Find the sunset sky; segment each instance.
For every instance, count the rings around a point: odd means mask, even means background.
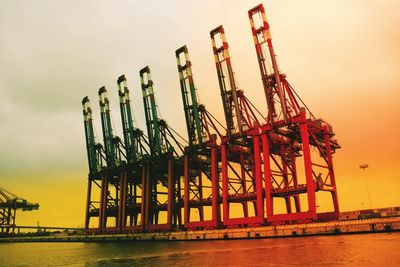
[[[247,11],[261,0],[178,1],[107,1],[1,0],[0,5],[0,186],[5,188],[31,201],[40,203],[40,211],[18,213],[17,224],[32,225],[39,221],[41,225],[83,226],[88,171],[81,105],[81,99],[88,95],[92,102],[97,137],[101,137],[97,90],[104,84],[109,92],[115,133],[122,137],[121,130],[116,79],[123,73],[127,78],[137,125],[145,129],[139,77],[139,69],[147,65],[151,67],[156,97],[162,117],[181,134],[186,136],[185,124],[174,51],[185,43],[188,47],[200,99],[219,120],[224,121],[209,33],[211,29],[223,23],[230,48],[233,66],[240,87],[260,110],[267,111]],[[338,191],[341,210],[369,208],[365,181],[368,180],[373,207],[400,206],[400,53],[400,0],[341,0],[331,1],[271,0],[263,2],[271,28],[272,37],[281,70],[314,114],[330,122],[342,147],[334,156]],[[358,166],[362,163],[368,163],[369,167],[364,173]]]

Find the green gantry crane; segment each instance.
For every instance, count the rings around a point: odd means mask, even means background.
[[[180,137],[183,141],[187,142],[167,125],[166,121],[159,118],[157,107],[154,95],[153,84],[149,67],[147,66],[140,70],[140,75],[146,123],[150,148],[150,158],[147,164],[147,173],[148,179],[145,180],[144,189],[146,199],[144,202],[145,207],[143,215],[145,228],[149,230],[168,230],[177,225],[181,225],[180,218],[181,199],[180,178],[182,174],[182,157],[184,146],[177,140],[176,136]],[[167,212],[167,222],[161,225],[158,220],[160,211]],[[160,188],[156,185],[163,184]]]
[[[131,107],[131,102],[129,96],[129,91],[125,75],[121,75],[117,80],[120,104],[121,119],[124,139],[124,145],[127,163],[126,174],[121,176],[120,185],[120,192],[119,215],[117,224],[121,229],[126,229],[128,217],[130,222],[130,229],[141,229],[138,224],[138,219],[139,215],[142,211],[142,205],[143,193],[142,186],[144,177],[143,176],[143,167],[147,159],[149,154],[148,150],[149,144],[142,130],[136,127],[135,128]]]

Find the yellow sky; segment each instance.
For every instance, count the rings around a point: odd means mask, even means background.
[[[265,110],[266,106],[246,11],[261,1],[151,1],[144,3],[123,1],[117,5],[107,1],[88,1],[81,5],[73,1],[55,3],[51,1],[3,1],[0,5],[0,76],[0,138],[2,150],[0,154],[0,185],[30,200],[41,203],[40,211],[19,213],[18,223],[73,226],[82,225],[86,193],[87,168],[80,101],[83,96],[89,95],[93,104],[97,102],[97,89],[104,84],[109,90],[116,133],[121,136],[116,80],[119,75],[125,73],[128,79],[137,124],[145,130],[143,108],[140,95],[138,69],[150,64],[155,84],[155,91],[162,117],[181,133],[186,134],[174,54],[175,49],[184,44],[188,45],[201,102],[222,121],[223,116],[208,32],[220,23],[224,25],[239,86],[260,110]],[[340,205],[342,210],[369,208],[365,180],[368,180],[373,207],[400,206],[400,141],[400,104],[400,30],[400,2],[395,0],[275,1],[262,1],[266,10],[280,67],[287,74],[288,80],[317,117],[321,117],[330,122],[342,147],[334,157]],[[97,133],[100,138],[100,125],[98,109],[95,105],[94,112]],[[364,172],[357,166],[363,162],[371,166]]]

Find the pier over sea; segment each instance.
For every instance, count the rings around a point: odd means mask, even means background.
[[[0,243],[15,242],[104,242],[127,241],[178,241],[201,240],[215,240],[238,239],[272,238],[283,237],[311,236],[322,235],[331,235],[371,233],[396,232],[400,232],[400,217],[393,217],[391,218],[379,218],[339,221],[326,222],[303,224],[298,224],[260,227],[207,230],[167,232],[139,233],[118,234],[104,235],[87,235],[83,234],[63,235],[24,237],[8,237],[0,238]]]

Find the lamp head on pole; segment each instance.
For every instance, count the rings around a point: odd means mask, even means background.
[[[365,172],[365,169],[369,167],[369,164],[360,164],[359,167],[360,168],[364,170]]]

